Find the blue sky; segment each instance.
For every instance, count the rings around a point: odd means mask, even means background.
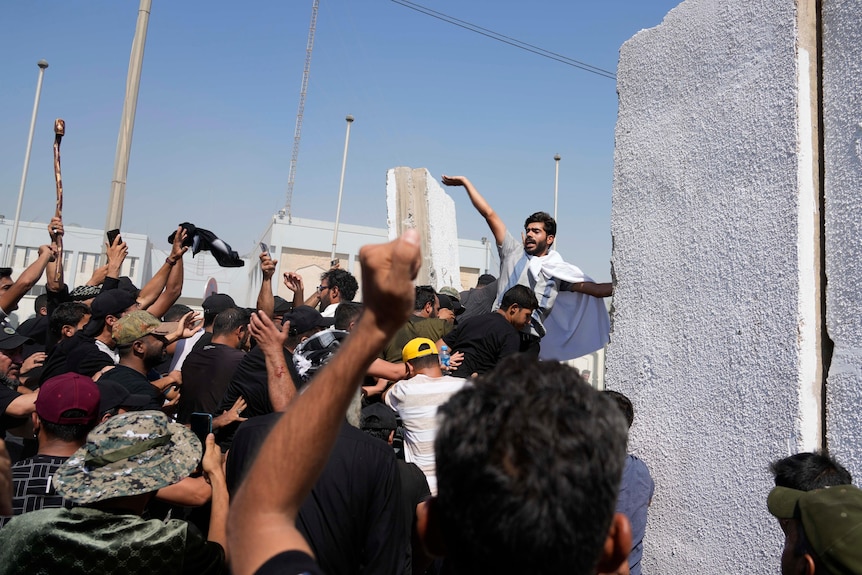
[[[561,154],[558,250],[599,281],[610,280],[610,224],[614,131],[617,107],[616,82],[519,50],[419,13],[388,0],[321,0],[292,208],[294,217],[334,219],[347,114],[353,116],[341,222],[384,227],[385,223],[385,173],[395,166],[427,167],[438,180],[441,174],[468,175],[515,233],[529,212],[553,209],[554,154]],[[214,231],[241,253],[251,252],[273,214],[284,205],[312,0],[230,2],[153,0],[128,178],[123,230],[153,235],[159,245],[178,222],[187,221]],[[138,1],[78,1],[11,2],[4,7],[0,34],[0,214],[13,218],[40,60],[48,59],[21,220],[46,222],[53,214],[54,190],[52,160],[53,119],[63,117],[68,127],[62,150],[66,222],[100,229],[104,224]],[[657,25],[679,0],[550,0],[545,2],[424,0],[424,6],[595,66],[615,72],[621,44],[640,30]],[[460,189],[454,189],[460,237],[475,239],[490,235]]]

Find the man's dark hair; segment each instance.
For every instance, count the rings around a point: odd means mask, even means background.
[[[436,365],[439,366],[439,356],[436,354],[431,354],[412,359],[407,362],[413,366],[415,370],[419,370],[426,369],[430,368]]]
[[[841,465],[826,454],[821,452],[803,452],[771,462],[769,467],[774,476],[776,486],[786,487],[803,491],[807,491],[840,485],[848,485],[852,483],[851,474]]]
[[[47,294],[41,294],[35,298],[34,303],[34,311],[38,316],[40,308],[47,308],[48,298]]]
[[[243,308],[229,308],[219,313],[214,320],[212,333],[213,337],[223,335],[229,334],[237,328],[243,326],[247,326],[250,321],[250,315],[249,311]]]
[[[604,393],[609,397],[614,400],[626,419],[629,429],[633,423],[634,415],[633,405],[628,397],[621,393],[613,390],[604,390]]]
[[[335,329],[343,330],[347,330],[351,322],[355,321],[359,316],[363,309],[363,305],[356,302],[341,302],[335,311],[334,318],[334,325]]]
[[[516,285],[505,292],[501,301],[500,309],[507,310],[511,305],[515,304],[524,309],[535,310],[538,306],[538,302],[533,290],[523,285]]]
[[[68,325],[76,327],[85,315],[90,313],[90,308],[85,304],[78,302],[62,302],[54,311],[49,320],[49,331],[55,338],[60,339],[62,332],[62,327]]]
[[[175,322],[180,320],[183,316],[189,312],[193,311],[190,307],[180,304],[173,304],[167,311],[162,318],[162,321],[169,322]]]
[[[0,278],[11,277],[13,270],[13,268],[9,267],[0,267]]]
[[[42,426],[47,434],[64,442],[85,442],[88,434],[95,426],[96,422],[89,424],[59,424],[50,422],[40,419]],[[87,412],[80,409],[70,409],[61,413],[61,417],[78,418],[87,416]]]
[[[414,310],[417,311],[424,309],[425,305],[430,304],[433,306],[437,296],[436,292],[432,286],[428,285],[421,286],[416,286],[415,291],[415,303]]]
[[[555,219],[546,212],[536,212],[527,218],[524,225],[525,229],[532,223],[541,223],[544,225],[544,229],[547,235],[551,235],[556,236],[557,226]]]
[[[542,362],[521,353],[504,358],[493,370],[477,378],[473,386],[462,389],[438,410],[441,420],[435,444],[438,491],[437,504],[445,546],[458,572],[557,574],[585,575],[593,572],[602,551],[615,510],[615,504],[626,452],[626,431],[624,418],[611,400],[585,383],[574,368],[555,362]]]
[[[342,297],[343,301],[352,301],[358,290],[358,283],[354,276],[345,270],[339,269],[334,269],[326,272],[321,275],[321,280],[326,279],[328,283],[329,287],[337,287]]]

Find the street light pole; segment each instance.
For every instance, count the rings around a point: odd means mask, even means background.
[[[352,115],[347,115],[345,119],[347,123],[346,135],[341,174],[336,213],[333,236],[331,256],[331,260],[334,261],[336,252],[338,229],[341,208],[344,180],[349,143],[350,129],[351,125],[354,120]]]
[[[140,81],[149,17],[151,9],[151,0],[141,0],[138,13],[135,34],[133,41],[127,78],[126,91],[116,152],[112,182],[105,227],[105,231],[121,228],[126,183]]]
[[[14,248],[17,238],[18,229],[30,159],[32,144],[39,105],[44,72],[49,65],[47,61],[43,59],[36,64],[40,68],[37,84],[26,150],[15,215],[11,240],[4,247],[4,257],[3,255],[4,266],[9,267],[12,254],[10,247]]]
[[[557,220],[558,196],[559,169],[559,164],[561,157],[559,154],[555,154],[554,158],[555,162],[555,177],[554,200],[554,219]]]

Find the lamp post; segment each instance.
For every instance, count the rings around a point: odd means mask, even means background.
[[[47,61],[43,59],[36,64],[40,68],[39,73],[28,138],[15,215],[11,239],[4,248],[4,266],[9,267],[12,254],[10,246],[14,248],[16,242],[20,216],[30,159],[32,144],[39,105],[44,72],[49,65]]]
[[[555,162],[555,177],[554,200],[554,219],[557,220],[558,194],[559,170],[559,164],[561,157],[559,154],[555,154],[554,158]]]
[[[141,0],[138,13],[135,34],[133,41],[127,78],[126,91],[118,139],[110,194],[105,227],[105,231],[121,228],[125,192],[130,152],[132,140],[140,81],[149,17],[151,9],[151,0]],[[103,247],[103,256],[105,251]]]
[[[346,134],[343,159],[337,205],[336,217],[335,218],[331,256],[331,260],[334,261],[336,252],[338,229],[342,199],[344,179],[345,174],[347,157],[349,144],[350,128],[354,119],[352,115],[347,115],[345,119],[347,123]]]

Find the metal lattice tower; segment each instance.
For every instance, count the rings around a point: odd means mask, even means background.
[[[312,12],[308,35],[306,51],[306,56],[296,120],[293,149],[290,164],[285,208],[287,213],[289,223],[292,223],[292,199],[297,161],[298,157],[304,108],[307,91],[317,16],[318,12],[319,0],[313,0]]]

